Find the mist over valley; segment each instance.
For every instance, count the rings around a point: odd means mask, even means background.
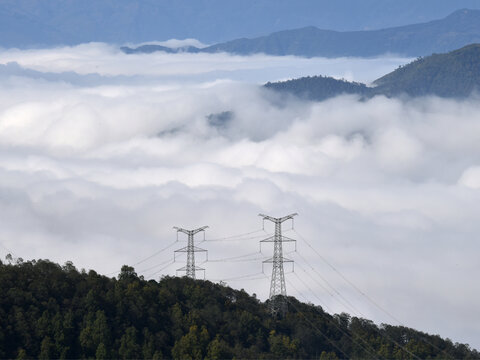
[[[291,243],[284,245],[285,256],[295,261],[295,271],[285,265],[288,295],[315,306],[292,304],[312,314],[315,325],[346,321],[329,315],[347,313],[383,324],[403,326],[451,339],[449,346],[472,356],[476,354],[457,342],[480,348],[478,337],[480,330],[479,287],[474,280],[480,271],[478,235],[480,231],[480,113],[478,44],[433,56],[411,53],[404,56],[380,53],[368,57],[336,56],[323,57],[251,53],[168,51],[177,46],[207,47],[203,38],[152,39],[163,51],[126,53],[122,46],[133,48],[144,45],[143,39],[103,42],[42,43],[0,48],[0,259],[5,270],[4,283],[15,284],[14,278],[42,280],[49,271],[79,284],[79,295],[89,297],[85,286],[125,287],[114,300],[128,298],[128,287],[159,293],[173,291],[158,312],[172,317],[174,302],[183,309],[181,324],[163,339],[169,351],[186,336],[201,338],[202,327],[191,330],[198,313],[188,289],[215,296],[215,306],[241,298],[236,315],[250,312],[261,330],[264,355],[282,333],[269,333],[272,323],[259,306],[269,298],[271,267],[262,268],[262,261],[271,259],[273,247],[258,242],[275,234],[272,223],[263,223],[258,213],[279,217],[297,212],[294,228],[284,223],[284,235],[297,240],[297,252]],[[195,228],[210,226],[195,244],[208,251],[208,259],[197,254],[197,265],[205,269],[205,284],[174,278],[187,259],[181,254],[174,263],[173,251],[187,245],[172,227]],[[295,310],[289,351],[306,348],[293,334],[308,326]],[[62,265],[70,260],[80,271],[67,265],[56,270],[43,263],[27,264],[31,259],[46,259]],[[0,311],[13,315],[13,290],[5,293]],[[102,322],[102,315],[93,311],[77,321],[82,326]],[[82,347],[85,356],[96,356],[99,345],[94,341]],[[123,332],[107,337],[119,347],[130,325]],[[113,301],[107,290],[94,301]],[[140,328],[136,334],[137,339],[149,338]],[[342,355],[330,344],[329,351]]]

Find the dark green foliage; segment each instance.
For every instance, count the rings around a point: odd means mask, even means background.
[[[407,95],[412,97],[432,95],[451,98],[465,98],[480,90],[480,44],[473,44],[445,54],[435,54],[425,58],[419,58],[410,64],[400,67],[396,70],[380,78],[374,82],[375,87],[368,87],[363,84],[319,76],[301,78],[282,82],[268,83],[264,87],[286,94],[292,94],[301,98],[316,101],[320,101],[343,94],[355,94],[363,98],[368,98],[377,95],[384,95],[389,97]]]
[[[48,261],[41,260],[0,265],[0,358],[91,358],[104,359],[115,358],[126,359],[137,358],[160,359],[164,358],[193,359],[259,358],[264,359],[291,358],[318,358],[322,359],[363,358],[401,359],[410,358],[412,353],[422,358],[434,358],[469,359],[480,358],[480,354],[466,345],[459,344],[407,328],[384,325],[380,327],[365,319],[352,318],[346,314],[331,316],[318,307],[301,303],[289,297],[289,311],[284,318],[274,319],[269,315],[267,306],[246,293],[206,281],[197,281],[187,278],[164,277],[161,281],[147,281],[137,275],[132,267],[124,266],[117,279],[98,275],[95,271],[78,272],[71,262],[62,267]]]
[[[283,93],[290,93],[307,100],[320,101],[343,94],[356,94],[362,96],[370,96],[370,89],[364,84],[353,82],[349,82],[345,80],[338,80],[331,77],[315,76],[273,83],[269,82],[264,87]]]
[[[425,58],[421,58],[386,75],[375,81],[378,91],[389,96],[393,96],[404,93],[411,96],[435,95],[443,97],[449,97],[460,98],[469,96],[472,92],[479,89],[480,85],[480,44],[473,44],[445,54],[434,54]]]

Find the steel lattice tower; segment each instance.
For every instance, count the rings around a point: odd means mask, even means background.
[[[287,309],[286,296],[286,289],[283,262],[292,262],[294,261],[283,257],[282,243],[284,242],[297,241],[281,235],[283,234],[281,224],[285,221],[290,219],[299,214],[295,213],[280,218],[276,218],[262,214],[258,215],[263,217],[263,221],[267,220],[272,221],[275,225],[275,231],[274,235],[260,242],[274,242],[274,253],[272,258],[263,261],[263,263],[273,263],[270,289],[269,304],[270,310],[273,316],[279,314],[284,315]]]
[[[186,247],[179,249],[174,252],[174,259],[177,252],[187,252],[187,264],[183,267],[176,270],[178,271],[185,271],[187,277],[194,279],[196,278],[195,271],[198,270],[206,270],[203,268],[197,267],[195,264],[195,252],[207,252],[207,250],[199,248],[194,245],[194,235],[205,230],[209,226],[204,226],[194,230],[187,230],[182,228],[174,227],[177,231],[177,240],[179,231],[188,235],[188,243]],[[208,252],[207,255],[208,258]]]

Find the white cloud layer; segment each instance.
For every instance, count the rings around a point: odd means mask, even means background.
[[[245,82],[262,83],[272,80],[295,78],[302,76],[325,74],[338,78],[366,82],[374,80],[402,64],[408,63],[409,59],[395,57],[362,59],[340,58],[336,59],[316,58],[309,59],[290,56],[279,57],[263,55],[255,55],[247,57],[224,54],[191,54],[187,53],[171,54],[160,52],[149,55],[139,54],[125,55],[116,47],[101,43],[94,43],[70,47],[65,47],[57,49],[7,50],[1,52],[0,64],[16,63],[29,69],[45,72],[67,72],[72,71],[83,75],[95,73],[108,77],[123,76],[143,76],[142,81],[149,80],[162,81],[175,84],[186,82],[195,82],[221,78]]]
[[[480,231],[480,102],[476,99],[457,101],[434,98],[401,100],[379,97],[363,102],[349,95],[314,104],[291,99],[283,103],[273,94],[256,85],[260,82],[303,75],[323,74],[341,76],[348,74],[355,80],[371,81],[407,60],[403,59],[310,59],[213,55],[163,54],[127,56],[101,43],[71,48],[2,52],[0,70],[0,231],[1,255],[9,251],[26,259],[47,258],[62,263],[70,259],[79,267],[92,268],[107,275],[118,270],[122,264],[134,264],[176,240],[172,225],[188,228],[209,225],[206,238],[213,239],[262,229],[258,212],[281,216],[297,211],[296,230],[348,279],[406,325],[468,343],[479,348],[480,312],[477,302],[480,290],[476,277],[480,270],[478,235]],[[320,305],[333,312],[345,311],[395,325],[395,321],[359,294],[309,248],[308,244],[285,224],[286,235],[298,239],[298,254],[286,244],[287,255],[296,261],[295,274],[287,274],[287,293]],[[198,244],[209,250],[209,262],[204,263],[207,279],[228,279],[252,274],[251,278],[226,280],[229,284],[258,294],[263,300],[268,296],[269,279],[261,278],[261,259],[268,257],[271,249],[265,244],[260,255],[258,241],[267,235],[263,230],[246,236]],[[156,256],[134,267],[147,278],[170,274],[183,265],[181,261],[168,265],[175,249],[186,245],[182,240]],[[348,300],[347,305],[323,279]],[[238,257],[229,262],[221,259]]]
[[[203,43],[196,39],[188,38],[186,39],[170,39],[166,41],[150,41],[137,44],[131,44],[133,43],[128,44],[129,46],[134,47],[145,45],[159,45],[175,49],[190,46],[201,48],[207,47],[208,45]]]

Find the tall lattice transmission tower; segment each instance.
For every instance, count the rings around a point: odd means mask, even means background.
[[[285,277],[283,263],[286,262],[293,262],[293,260],[288,259],[283,256],[282,243],[285,242],[295,242],[296,240],[291,239],[282,235],[282,223],[291,219],[293,223],[293,217],[299,214],[295,213],[280,218],[276,218],[263,214],[259,214],[263,219],[263,223],[267,219],[275,224],[275,231],[274,235],[262,240],[261,243],[266,242],[274,242],[274,250],[273,257],[262,262],[265,263],[273,263],[272,270],[269,301],[269,305],[272,315],[276,316],[277,314],[284,315],[287,309]]]
[[[174,227],[175,230],[177,230],[177,241],[179,232],[187,234],[188,238],[188,243],[186,247],[174,251],[174,260],[176,253],[181,252],[187,252],[187,264],[183,267],[176,270],[178,271],[185,271],[187,277],[194,279],[196,278],[196,270],[206,271],[204,270],[206,269],[195,266],[195,252],[206,252],[208,258],[207,250],[199,248],[194,245],[194,235],[205,230],[209,226],[205,226],[192,230],[188,230],[178,227]]]

